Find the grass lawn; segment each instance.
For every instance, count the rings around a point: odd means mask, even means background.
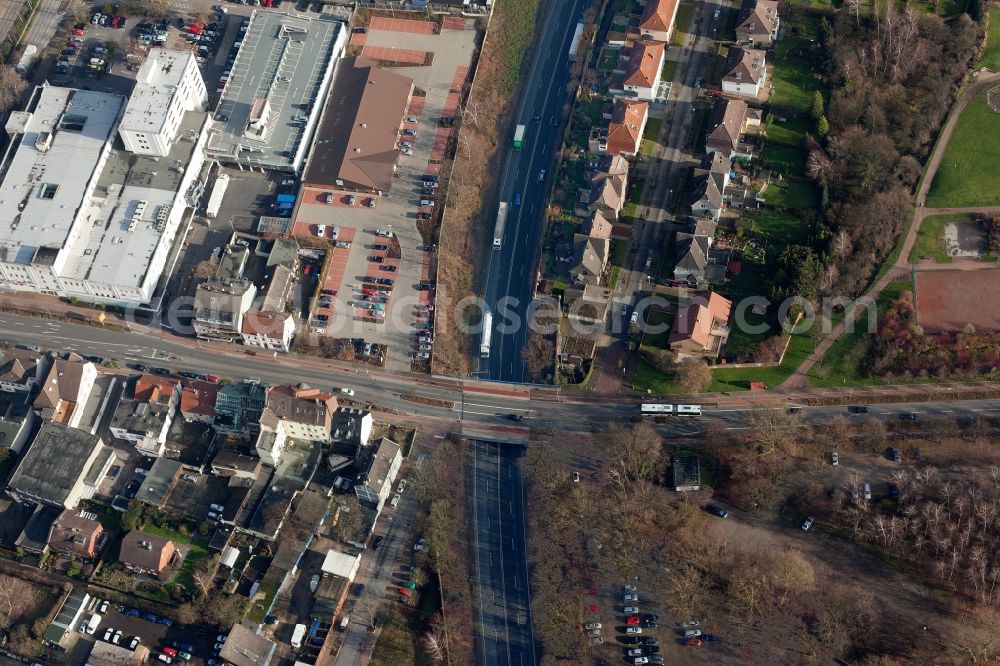
[[[775,331],[769,330],[763,333],[752,333],[743,329],[742,327],[735,324],[731,326],[731,333],[725,350],[727,354],[745,354],[753,351],[757,343],[773,335]],[[749,325],[754,326],[767,322],[767,318],[766,314],[760,315],[747,310],[745,318]]]
[[[620,275],[621,268],[616,265],[612,267],[611,274],[609,280],[609,288],[613,290],[617,285],[618,280]]]
[[[1000,167],[1000,117],[989,109],[984,97],[975,97],[963,112],[947,146],[930,188],[927,200],[927,207],[960,207],[993,205],[1000,202],[1000,191],[996,186],[996,175]]]
[[[622,210],[622,217],[627,218],[634,218],[645,187],[645,180],[637,180],[629,186],[629,193],[625,204]]]
[[[147,533],[165,537],[177,543],[184,544],[190,543],[192,539],[191,536],[180,534],[182,533],[177,532],[150,524],[147,524],[142,526],[142,531]]]
[[[741,390],[749,390],[749,382],[754,381],[760,381],[766,384],[768,388],[775,388],[791,375],[798,366],[811,354],[815,347],[815,342],[807,332],[799,335],[793,336],[781,365],[776,367],[735,369],[720,368],[713,370],[713,381],[709,388],[711,392]]]
[[[672,39],[672,44],[676,46],[682,45],[690,29],[694,17],[696,6],[692,3],[682,2],[678,8],[675,20],[675,32]]]
[[[665,60],[661,75],[662,80],[669,82],[673,82],[678,66],[678,62],[674,60]]]
[[[664,330],[659,333],[649,333],[643,336],[643,344],[647,346],[651,346],[663,349],[666,348],[670,330],[670,326],[674,318],[674,313],[661,310],[656,310],[647,312],[646,319],[648,326],[663,326]]]
[[[199,564],[209,558],[209,554],[205,543],[200,541],[192,541],[189,545],[187,552],[183,561],[174,578],[174,582],[182,585],[188,589],[194,589],[192,577]]]
[[[610,259],[613,266],[623,266],[628,255],[630,244],[627,239],[613,239],[611,246],[611,255]]]
[[[655,141],[659,135],[663,122],[663,118],[649,118],[643,133],[643,138],[651,141]]]
[[[986,67],[994,71],[1000,71],[1000,5],[994,5],[989,12],[989,28],[986,45],[981,59],[977,64],[977,68],[982,67]]]
[[[971,222],[974,218],[970,215],[940,215],[928,217],[924,219],[918,232],[914,245],[908,258],[909,263],[913,264],[918,263],[922,257],[932,257],[936,263],[952,263],[952,258],[946,252],[943,235],[945,225],[950,222]]]
[[[632,385],[635,390],[643,393],[664,395],[684,393],[673,380],[673,375],[663,373],[643,359],[639,358],[632,377]]]

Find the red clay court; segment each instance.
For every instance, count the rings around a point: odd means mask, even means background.
[[[369,30],[381,30],[395,32],[431,35],[435,34],[435,23],[427,21],[419,21],[407,19],[401,19],[382,17],[373,17],[369,25]]]
[[[395,63],[403,63],[419,65],[424,65],[427,61],[428,52],[419,50],[401,49],[393,47],[373,46],[365,45],[362,50],[362,56],[370,59]]]
[[[991,268],[972,270],[915,270],[915,300],[918,323],[928,332],[960,332],[970,323],[979,331],[1000,331],[1000,269]]]

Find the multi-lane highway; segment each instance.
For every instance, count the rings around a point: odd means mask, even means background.
[[[517,459],[522,449],[516,446],[480,441],[472,441],[473,464],[470,483],[473,508],[473,532],[475,543],[477,634],[476,647],[479,663],[491,665],[529,666],[536,663],[531,629],[529,584],[524,532],[523,488]]]
[[[509,150],[500,177],[500,201],[510,203],[500,249],[492,251],[488,261],[485,296],[486,303],[495,316],[491,355],[480,361],[479,376],[484,379],[517,382],[525,381],[526,373],[521,354],[528,332],[524,325],[505,326],[509,321],[499,313],[507,309],[523,322],[534,290],[534,268],[542,230],[545,222],[545,210],[555,157],[562,135],[561,118],[568,94],[567,87],[570,79],[569,52],[576,25],[588,3],[584,0],[565,0],[544,4],[544,15],[537,29],[538,45],[531,57],[519,104],[515,112],[514,123],[526,125],[524,149],[517,151]],[[496,212],[499,202],[493,201],[490,210]],[[512,135],[501,139],[511,146]]]

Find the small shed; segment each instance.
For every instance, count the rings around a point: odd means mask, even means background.
[[[675,490],[679,492],[696,491],[700,489],[700,465],[698,456],[694,454],[686,455],[674,455],[672,461],[672,477]]]

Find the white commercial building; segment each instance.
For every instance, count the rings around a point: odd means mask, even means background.
[[[172,143],[164,154],[137,154],[113,147],[114,137],[125,107],[125,99],[117,95],[41,85],[36,91],[26,111],[13,113],[5,126],[11,140],[0,167],[0,289],[37,292],[123,306],[140,306],[150,301],[163,273],[187,207],[191,206],[203,160],[203,147],[207,132],[207,113],[196,111],[183,112]]]
[[[127,151],[144,155],[167,156],[180,128],[184,113],[190,111],[205,111],[207,103],[207,92],[194,55],[191,51],[173,51],[161,49],[153,49],[140,68],[122,120],[119,126],[119,134]]]

